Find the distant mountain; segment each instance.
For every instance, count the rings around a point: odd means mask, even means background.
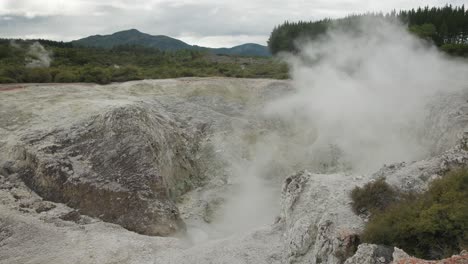
[[[122,31],[109,35],[96,35],[73,41],[74,45],[84,46],[88,47],[111,48],[115,46],[128,45],[139,45],[147,47],[157,48],[163,50],[173,50],[188,49],[192,48],[192,46],[182,41],[176,39],[161,35],[155,36],[143,33],[135,29],[130,30]]]
[[[235,55],[248,56],[253,56],[251,55],[260,56],[271,56],[271,54],[268,48],[268,47],[257,44],[251,43],[241,45],[230,48],[224,48],[212,49],[214,53],[219,54]]]
[[[237,55],[244,56],[271,56],[268,47],[257,44],[250,43],[237,46],[230,48],[207,48],[194,45],[194,46],[188,44],[180,40],[162,35],[158,35],[154,36],[149,34],[143,33],[135,29],[128,30],[122,31],[109,35],[94,35],[71,42],[76,46],[110,48],[123,45],[137,45],[146,47],[157,48],[166,51],[170,51],[186,49],[199,50],[206,50],[215,54]]]

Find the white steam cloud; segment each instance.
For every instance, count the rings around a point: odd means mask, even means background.
[[[52,61],[51,57],[51,53],[44,48],[39,42],[34,42],[29,48],[27,54],[28,55],[26,67],[30,68],[49,67]]]
[[[428,104],[441,93],[457,91],[468,88],[468,64],[446,56],[431,44],[410,34],[404,25],[379,18],[366,18],[361,21],[353,32],[336,28],[330,31],[319,40],[303,44],[298,55],[284,55],[291,66],[294,91],[275,100],[268,102],[261,116],[266,124],[259,131],[239,127],[230,140],[232,147],[226,158],[232,165],[233,184],[238,187],[226,197],[226,203],[213,225],[229,234],[250,230],[255,226],[272,224],[275,216],[279,211],[279,189],[282,179],[294,171],[304,169],[322,173],[344,171],[355,173],[370,173],[391,162],[410,161],[426,157],[432,144],[426,124],[429,118]],[[255,140],[241,141],[238,133],[254,133]],[[249,155],[241,154],[244,149]]]
[[[430,142],[425,142],[425,122],[428,117],[427,103],[439,93],[463,89],[468,87],[468,68],[466,64],[447,57],[430,44],[409,33],[404,25],[381,18],[370,17],[362,19],[357,25],[356,30],[345,31],[338,28],[330,31],[319,40],[302,45],[298,56],[287,57],[292,67],[293,86],[298,90],[294,95],[271,104],[268,110],[273,115],[294,123],[297,128],[307,132],[314,138],[313,143],[307,146],[315,158],[322,159],[321,155],[330,150],[330,146],[335,146],[341,162],[355,171],[368,172],[377,169],[385,163],[416,160],[427,155]]]

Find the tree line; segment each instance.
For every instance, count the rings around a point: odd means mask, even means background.
[[[229,56],[225,55],[221,56],[213,55],[207,52],[194,50],[162,51],[158,49],[132,45],[118,46],[110,49],[77,47],[70,43],[47,40],[18,40],[0,39],[0,83],[19,83],[30,82],[34,83],[57,82],[87,82],[103,84],[133,80],[187,77],[209,77],[213,76],[228,77],[259,78],[272,78],[283,79],[288,77],[288,67],[283,63],[271,58]],[[34,43],[40,43],[48,54],[38,54],[30,49]],[[45,56],[50,58],[50,65],[44,66],[39,66],[30,62],[42,60]]]
[[[332,25],[347,26],[351,26],[360,18],[367,16],[375,16],[390,19],[397,19],[408,26],[409,31],[421,37],[432,41],[443,50],[454,55],[468,56],[468,10],[466,10],[464,5],[457,7],[451,5],[447,5],[443,7],[426,7],[408,10],[403,10],[398,12],[395,10],[386,14],[378,13],[355,15],[340,19],[325,19],[317,21],[308,21],[291,22],[287,21],[280,25],[275,27],[272,32],[268,41],[268,45],[272,53],[276,54],[283,51],[290,52],[297,52],[295,41],[302,38],[311,39],[315,39],[326,32]]]

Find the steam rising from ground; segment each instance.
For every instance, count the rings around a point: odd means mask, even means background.
[[[445,56],[429,43],[410,34],[404,25],[379,18],[368,18],[358,22],[355,30],[345,31],[339,28],[330,31],[319,40],[302,44],[298,55],[283,55],[291,65],[294,92],[268,104],[261,115],[268,123],[267,133],[257,133],[255,142],[244,141],[241,145],[239,138],[235,138],[236,148],[249,149],[251,153],[247,158],[233,155],[229,156],[234,182],[238,188],[229,196],[220,216],[214,224],[219,228],[233,232],[250,230],[255,225],[272,224],[278,209],[280,179],[299,169],[308,169],[314,172],[326,172],[349,171],[355,173],[369,173],[387,163],[416,160],[429,155],[430,143],[425,124],[428,118],[427,104],[439,93],[468,88],[468,69],[465,62],[456,61]]]
[[[50,56],[50,52],[45,49],[39,42],[34,42],[29,48],[27,54],[30,56],[27,62],[27,63],[26,67],[31,68],[45,67],[49,67],[51,63],[52,60]]]
[[[287,57],[292,67],[292,77],[297,93],[270,106],[269,112],[293,123],[300,129],[307,131],[316,138],[312,144],[306,147],[313,149],[313,155],[318,158],[332,146],[336,148],[341,163],[355,171],[366,172],[374,170],[387,163],[419,159],[428,154],[428,148],[431,142],[424,142],[426,133],[424,124],[428,113],[426,107],[428,103],[437,93],[467,88],[468,73],[466,64],[449,59],[439,52],[434,46],[410,34],[403,25],[380,18],[369,18],[361,19],[355,30],[344,31],[338,28],[329,32],[319,40],[302,45],[300,55]]]

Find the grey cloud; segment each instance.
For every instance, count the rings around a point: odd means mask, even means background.
[[[429,4],[440,4],[440,0],[397,0],[387,1],[355,0],[340,0],[336,1],[324,0],[309,1],[303,0],[282,1],[276,0],[251,0],[225,1],[203,0],[196,1],[188,0],[175,1],[159,0],[136,0],[132,1],[122,0],[110,0],[98,1],[82,0],[54,1],[64,4],[68,11],[63,14],[57,14],[57,5],[50,4],[50,14],[44,14],[29,18],[17,14],[26,14],[34,12],[30,3],[38,4],[29,0],[17,0],[0,3],[0,27],[1,37],[17,37],[40,36],[66,40],[97,34],[106,34],[125,29],[134,28],[152,34],[162,34],[177,37],[189,36],[197,44],[197,39],[208,38],[219,39],[224,36],[235,41],[235,36],[250,36],[258,39],[258,36],[265,36],[265,42],[273,27],[285,21],[308,20],[341,16],[351,13],[380,10],[388,11],[394,9],[413,7]],[[461,4],[461,0],[451,0],[452,4]],[[43,8],[40,12],[47,13],[47,8]],[[8,13],[8,10],[15,10],[15,13]],[[71,9],[73,14],[68,14]],[[76,6],[81,8],[70,8]]]

